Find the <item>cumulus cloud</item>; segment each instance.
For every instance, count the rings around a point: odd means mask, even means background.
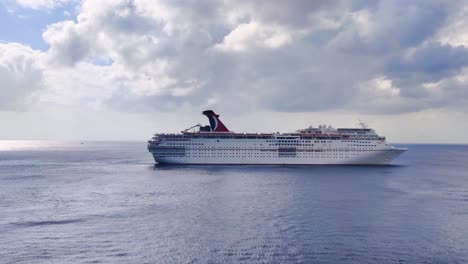
[[[426,91],[430,95],[431,101],[430,107],[444,106],[450,109],[455,110],[467,110],[468,102],[468,67],[465,67],[457,74],[449,77],[443,78],[436,82],[423,83],[422,86]],[[458,100],[454,100],[455,97]]]
[[[43,37],[49,47],[43,60],[47,65],[43,73],[47,88],[42,97],[47,102],[59,101],[102,108],[114,108],[124,111],[172,110],[182,107],[198,109],[205,107],[222,107],[226,109],[259,109],[290,112],[338,110],[385,114],[411,112],[438,107],[464,107],[466,92],[460,79],[467,75],[468,50],[462,37],[466,30],[466,9],[461,1],[416,0],[412,1],[312,1],[306,0],[284,1],[233,1],[199,0],[195,1],[147,0],[86,0],[81,3],[76,19],[51,24],[44,30]],[[62,1],[43,0],[30,2],[30,6],[53,6]]]
[[[448,16],[447,11],[449,4],[444,4],[440,1],[427,0],[403,1],[397,0],[395,1],[378,1],[378,4],[351,12],[344,15],[342,25],[340,29],[330,42],[331,46],[341,49],[349,53],[354,53],[369,54],[376,53],[379,55],[403,51],[407,48],[416,46],[420,44],[437,32]]]
[[[218,48],[225,51],[234,51],[238,52],[251,51],[257,48],[278,48],[292,42],[292,37],[288,31],[277,27],[269,27],[261,26],[255,22],[249,22],[251,23],[240,24],[233,30],[229,34],[225,36],[222,43],[216,46]]]
[[[44,87],[43,82],[43,69],[40,61],[41,53],[21,44],[15,43],[0,43],[0,82],[1,86],[0,91],[0,110],[22,110],[36,98],[38,92]]]
[[[434,36],[434,39],[443,44],[443,45],[460,46],[468,47],[468,31],[466,30],[468,27],[468,7],[465,0],[465,4],[454,6],[450,9],[450,15],[442,29]]]
[[[360,92],[350,98],[353,106],[354,106],[363,112],[371,112],[375,114],[396,113],[412,112],[412,111],[424,109],[424,99],[420,98],[419,99],[415,98],[403,97],[401,94],[401,88],[397,86],[392,80],[385,76],[375,76],[377,77],[364,82],[356,84],[355,88]]]

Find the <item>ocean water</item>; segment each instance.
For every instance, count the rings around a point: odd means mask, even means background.
[[[340,263],[468,263],[468,145],[404,145],[410,149],[391,166],[265,166],[155,166],[144,142],[84,142],[0,141],[0,263]]]

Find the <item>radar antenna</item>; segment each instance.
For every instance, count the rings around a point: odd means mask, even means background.
[[[368,128],[368,125],[359,119],[358,118],[359,124],[360,126],[365,129]]]

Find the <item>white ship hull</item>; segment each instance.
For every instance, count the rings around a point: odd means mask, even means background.
[[[238,158],[229,158],[213,156],[211,157],[168,157],[162,158],[157,156],[153,156],[156,163],[161,164],[183,164],[218,165],[387,165],[402,154],[407,149],[399,148],[393,148],[393,149],[374,151],[369,151],[352,157],[336,158],[332,158],[324,152],[321,156],[315,158],[303,157],[260,157]]]
[[[337,139],[333,140],[303,139],[299,137],[291,137],[243,138],[237,134],[236,138],[223,137],[217,136],[213,138],[192,138],[188,137],[168,136],[162,141],[153,146],[149,144],[149,149],[157,163],[164,164],[260,164],[271,165],[276,164],[283,165],[318,165],[325,164],[348,165],[382,165],[389,164],[407,149],[391,147],[379,140],[351,140]]]

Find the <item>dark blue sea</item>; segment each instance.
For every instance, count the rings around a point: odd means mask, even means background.
[[[0,141],[0,263],[268,263],[468,263],[468,145],[403,145],[410,149],[391,166],[171,166],[155,167],[144,142],[88,142]]]

